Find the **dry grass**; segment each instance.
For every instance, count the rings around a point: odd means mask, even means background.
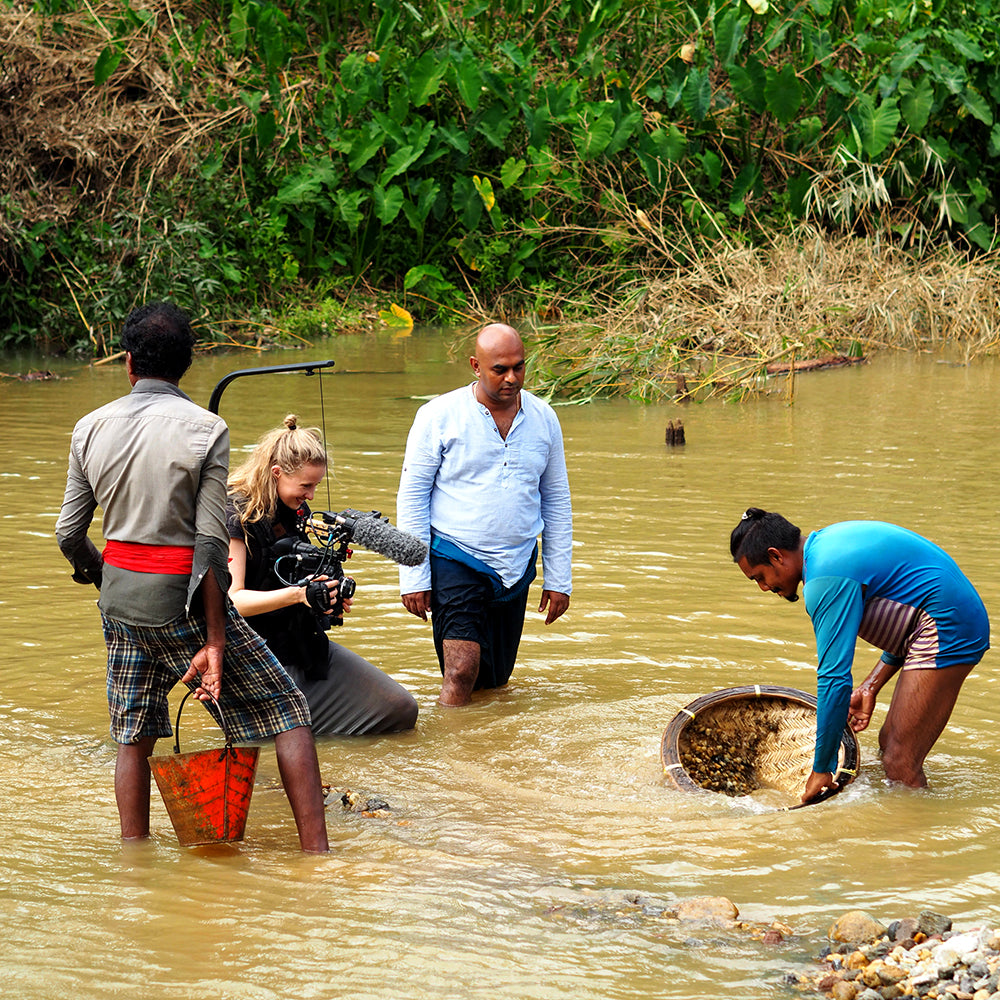
[[[250,68],[244,60],[221,61],[217,55],[228,48],[208,34],[199,53],[188,51],[190,32],[180,28],[184,18],[198,25],[204,16],[195,6],[166,0],[150,0],[142,6],[151,18],[150,25],[118,38],[112,27],[121,10],[117,2],[87,3],[57,19],[41,17],[25,4],[0,8],[0,186],[24,224],[70,218],[81,203],[107,207],[123,199],[138,209],[152,187],[192,168],[221,135],[236,135],[235,126],[252,123],[253,113],[240,98]],[[94,69],[100,53],[112,41],[125,53],[115,71],[102,86],[94,86]],[[288,81],[283,93],[284,114],[294,119],[307,85],[302,81]],[[262,107],[269,107],[269,95],[263,94]],[[295,121],[279,122],[280,130]]]
[[[755,248],[720,242],[683,267],[648,267],[646,277],[619,290],[618,302],[593,321],[561,326],[557,334],[540,328],[534,363],[548,390],[584,399],[607,394],[649,399],[683,396],[740,395],[766,388],[768,365],[840,354],[856,357],[881,349],[927,349],[949,344],[963,351],[967,359],[996,351],[1000,341],[997,306],[1000,295],[1000,258],[995,254],[971,260],[946,247],[917,257],[878,240],[826,235],[812,228]]]

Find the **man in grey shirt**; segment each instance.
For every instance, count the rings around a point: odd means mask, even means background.
[[[231,607],[226,595],[228,539],[224,517],[229,445],[225,421],[194,404],[177,386],[191,362],[194,341],[187,315],[169,303],[151,303],[132,312],[120,337],[132,392],[82,417],[73,431],[65,496],[55,532],[61,549],[74,567],[74,580],[97,585],[108,656],[107,679],[112,738],[118,743],[115,789],[123,839],[145,838],[149,833],[150,755],[158,738],[171,735],[167,693],[180,680],[223,721],[229,737],[244,741],[274,737],[278,765],[304,851],[321,852],[328,850],[321,779],[305,699],[263,642]],[[86,535],[98,505],[103,509],[104,557]]]

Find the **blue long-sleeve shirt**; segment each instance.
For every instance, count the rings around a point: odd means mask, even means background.
[[[431,530],[493,569],[508,589],[522,577],[540,534],[545,590],[571,593],[572,511],[561,429],[553,408],[526,390],[521,391],[521,406],[505,439],[500,434],[489,410],[476,400],[472,384],[434,398],[418,410],[409,434],[397,497],[396,526],[429,543]],[[400,567],[401,594],[431,590],[429,560],[418,567]]]
[[[904,663],[910,633],[924,615],[933,619],[938,636],[937,666],[977,662],[989,646],[989,619],[980,597],[953,559],[939,547],[912,531],[884,522],[851,521],[834,524],[809,534],[804,546],[803,598],[815,632],[818,653],[817,710],[817,737],[813,768],[818,772],[836,771],[840,736],[846,723],[853,684],[851,670],[858,637],[884,650],[882,660],[896,667]]]

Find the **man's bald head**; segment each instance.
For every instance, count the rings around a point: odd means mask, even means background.
[[[512,326],[497,323],[486,325],[478,336],[476,343],[476,354],[470,358],[471,365],[479,380],[480,392],[477,396],[484,405],[494,410],[517,408],[519,404],[519,395],[524,379],[524,347],[520,336]]]
[[[483,352],[497,352],[508,353],[513,350],[520,350],[523,354],[523,343],[519,334],[514,328],[505,324],[495,323],[485,326],[480,332],[476,341],[476,356],[481,358]]]

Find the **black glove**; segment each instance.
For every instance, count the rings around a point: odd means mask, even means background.
[[[99,590],[101,590],[103,561],[101,554],[89,537],[85,539],[70,557],[74,571],[71,579],[80,584],[92,584]]]
[[[327,581],[312,581],[306,585],[306,600],[311,609],[321,615],[331,611],[333,606],[330,588]]]

